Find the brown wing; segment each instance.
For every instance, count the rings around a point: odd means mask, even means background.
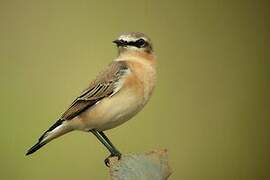
[[[61,117],[61,119],[68,120],[72,119],[90,107],[94,105],[99,101],[104,98],[109,96],[116,92],[118,88],[116,88],[118,83],[128,71],[128,67],[125,62],[121,61],[115,61],[110,64],[105,70],[101,72],[85,91],[83,91],[81,95],[75,99],[69,108],[65,111]]]

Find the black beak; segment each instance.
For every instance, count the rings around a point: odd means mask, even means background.
[[[122,46],[126,45],[125,41],[121,40],[117,40],[119,39],[113,41],[113,43],[115,43],[118,47],[121,46]]]

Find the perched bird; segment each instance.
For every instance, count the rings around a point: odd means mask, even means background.
[[[130,32],[128,33],[124,33],[117,39],[112,42],[116,44],[118,51],[118,57],[105,68],[96,78],[72,103],[69,107],[55,123],[39,138],[37,143],[27,151],[26,155],[30,155],[45,145],[52,140],[58,137],[74,130],[78,130],[93,133],[104,146],[110,151],[111,155],[105,159],[106,166],[109,163],[108,158],[112,156],[117,156],[120,160],[121,154],[106,136],[103,131],[110,129],[122,124],[128,120],[141,110],[148,101],[154,89],[156,80],[156,61],[151,41],[147,36],[142,33],[136,32]]]

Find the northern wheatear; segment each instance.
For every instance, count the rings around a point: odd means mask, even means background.
[[[39,138],[37,143],[27,151],[26,155],[32,154],[50,141],[62,135],[75,130],[79,130],[93,133],[104,146],[110,151],[111,155],[120,158],[121,154],[114,146],[102,131],[110,129],[122,124],[128,120],[141,110],[148,101],[154,89],[156,80],[156,62],[155,57],[150,39],[144,34],[136,32],[123,33],[117,40],[113,41],[118,46],[118,57],[111,63],[97,76],[95,80],[90,83],[89,87],[82,92],[56,122]],[[105,160],[106,166],[108,162],[108,157]]]

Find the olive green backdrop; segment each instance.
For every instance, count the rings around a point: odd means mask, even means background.
[[[1,119],[0,180],[34,180],[63,179],[67,180],[108,179],[108,170],[102,162],[108,153],[92,134],[77,132],[71,133],[52,142],[31,157],[25,157],[25,152],[37,139],[59,116],[95,75],[116,56],[116,49],[111,42],[123,31],[142,31],[152,38],[158,59],[158,84],[152,99],[143,111],[127,123],[106,133],[123,153],[142,152],[157,148],[168,148],[170,161],[173,171],[172,180],[193,180],[270,179],[270,153],[270,104],[269,92],[270,74],[270,4],[266,1],[236,1],[217,0],[197,1],[193,0],[171,1],[138,0],[134,1],[70,1],[0,0],[0,101],[0,109]]]

